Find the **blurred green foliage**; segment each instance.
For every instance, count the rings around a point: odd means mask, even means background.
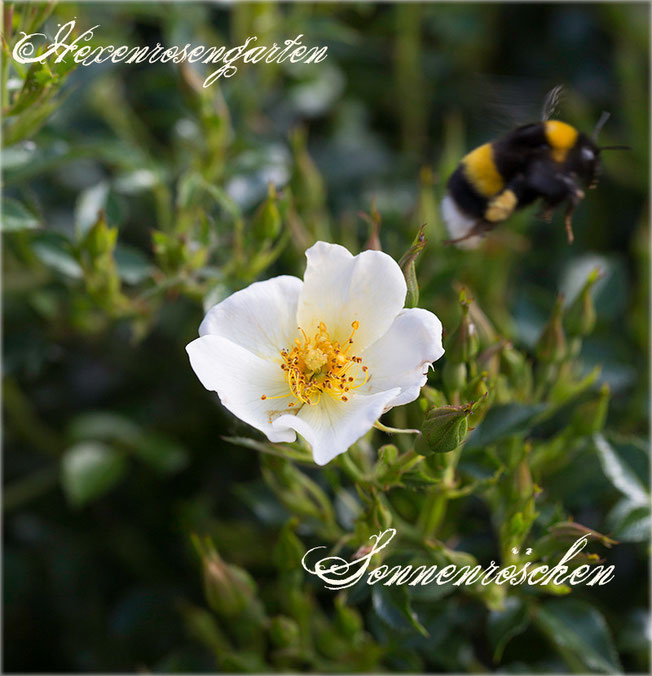
[[[648,548],[649,8],[646,4],[326,4],[5,4],[3,48],[4,533],[5,670],[12,671],[431,671],[648,671]],[[378,245],[401,262],[409,283],[409,303],[435,311],[446,329],[447,351],[418,402],[391,412],[387,425],[424,428],[421,439],[375,431],[326,468],[315,468],[304,445],[271,445],[224,411],[191,373],[184,351],[208,307],[258,278],[303,271],[305,249],[318,239],[341,242],[354,252]],[[604,108],[613,113],[600,142],[633,147],[607,156],[600,184],[583,202],[575,218],[576,243],[568,247],[560,217],[544,225],[530,209],[489,235],[479,250],[446,249],[438,208],[446,179],[466,150],[536,115],[546,90],[562,82],[568,90],[559,117],[589,131]],[[532,546],[535,558],[549,561],[590,528],[599,552],[616,567],[616,580],[601,588],[485,589],[358,587],[335,596],[310,580],[298,563],[307,548],[325,543],[350,555],[374,533],[393,523],[402,541],[386,557],[433,563],[514,562],[513,550]],[[238,44],[254,33],[262,45],[304,34],[306,43],[329,45],[328,59],[319,64],[240,64],[238,74],[204,89],[197,64],[20,65],[7,58],[21,31],[52,34],[74,16],[82,30],[99,23],[91,44]],[[468,339],[471,322],[480,340]]]

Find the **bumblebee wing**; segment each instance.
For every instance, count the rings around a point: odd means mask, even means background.
[[[554,115],[555,115],[563,98],[564,98],[565,92],[563,85],[557,85],[548,92],[545,97],[541,112],[541,121],[544,122],[549,120]]]
[[[541,81],[534,78],[486,74],[474,74],[471,89],[473,98],[469,105],[469,115],[477,120],[484,130],[487,138],[500,136],[515,128],[531,123],[539,118],[541,113],[541,98],[543,89]]]

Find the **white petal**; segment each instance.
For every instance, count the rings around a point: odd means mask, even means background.
[[[370,395],[355,394],[348,402],[336,400],[326,395],[322,396],[317,405],[304,405],[296,416],[284,416],[276,420],[274,424],[293,428],[311,444],[314,461],[319,465],[324,465],[338,455],[344,452],[368,431],[393,399],[399,394],[400,390],[396,388],[391,390]]]
[[[359,324],[351,354],[358,354],[385,333],[398,313],[403,307],[407,289],[404,277],[399,266],[390,256],[378,251],[366,251],[354,257],[348,250],[338,245],[319,242],[306,251],[307,266],[304,278],[304,286],[300,296],[298,310],[298,324],[309,335],[316,331],[320,322],[324,322],[331,338],[343,342],[350,336],[352,322],[357,320]]]
[[[272,425],[274,419],[280,416],[287,417],[288,403],[296,400],[292,397],[262,400],[263,394],[269,397],[287,394],[289,390],[279,364],[262,359],[240,346],[221,336],[204,335],[186,346],[192,368],[206,389],[217,392],[222,404],[240,419],[265,433],[271,442],[293,442],[296,438],[295,432],[286,425]]]
[[[280,349],[291,347],[298,334],[296,317],[298,300],[303,285],[300,279],[290,276],[279,276],[265,281],[254,283],[242,290],[235,293],[210,309],[201,324],[199,330],[200,336],[211,335],[221,336],[245,348],[259,357],[276,359],[280,362]]]
[[[413,401],[419,396],[420,388],[426,383],[428,367],[445,353],[442,344],[442,326],[440,320],[432,313],[420,308],[404,309],[396,318],[386,334],[361,354],[362,364],[368,367],[369,381],[361,390],[371,393],[385,391],[391,388],[400,387],[400,394],[390,403],[389,407],[400,405]]]

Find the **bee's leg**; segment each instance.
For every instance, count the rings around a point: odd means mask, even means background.
[[[569,202],[566,211],[564,221],[566,231],[567,235],[568,244],[573,244],[574,240],[574,234],[572,228],[572,215],[576,206],[571,202]]]
[[[584,197],[584,193],[579,186],[575,176],[563,173],[553,164],[549,162],[538,162],[531,166],[527,176],[528,187],[542,197],[547,210],[551,210],[567,200],[567,207],[564,221],[569,244],[573,242],[574,238],[572,227],[572,215],[578,204]]]
[[[574,241],[574,235],[572,227],[572,216],[577,206],[584,197],[584,193],[581,189],[576,187],[572,193],[567,204],[564,221],[568,242],[571,245]]]
[[[480,218],[467,233],[461,237],[455,239],[442,241],[442,245],[447,246],[457,244],[476,236],[482,236],[495,227],[496,223],[490,223]]]

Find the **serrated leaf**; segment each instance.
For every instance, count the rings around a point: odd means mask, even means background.
[[[607,517],[607,526],[610,532],[618,541],[627,542],[644,542],[648,540],[650,536],[650,530],[652,523],[652,517],[649,505],[640,505],[625,498],[616,504]]]
[[[595,448],[604,473],[614,487],[634,503],[638,505],[648,505],[650,498],[648,492],[631,467],[621,458],[613,447],[602,434],[595,434],[593,438]]]
[[[607,624],[599,611],[588,603],[570,598],[545,602],[539,607],[535,616],[537,623],[567,662],[573,671],[584,672],[614,673],[622,671]]]
[[[40,227],[40,220],[20,202],[12,198],[2,198],[2,232],[14,232],[29,229],[34,229]]]
[[[89,441],[78,444],[68,449],[62,457],[61,475],[62,485],[68,499],[73,506],[78,507],[82,506],[106,493],[115,486],[124,474],[126,469],[126,463],[123,455],[119,453],[109,446],[100,442]]]
[[[511,639],[525,631],[531,621],[528,608],[521,599],[515,596],[510,596],[505,599],[503,610],[494,610],[489,613],[488,622],[488,635],[494,654],[494,662],[499,662],[506,646]]]
[[[489,410],[481,424],[467,437],[466,448],[482,448],[513,435],[524,433],[533,426],[539,416],[547,408],[545,404],[524,405],[515,403],[494,406]]]

